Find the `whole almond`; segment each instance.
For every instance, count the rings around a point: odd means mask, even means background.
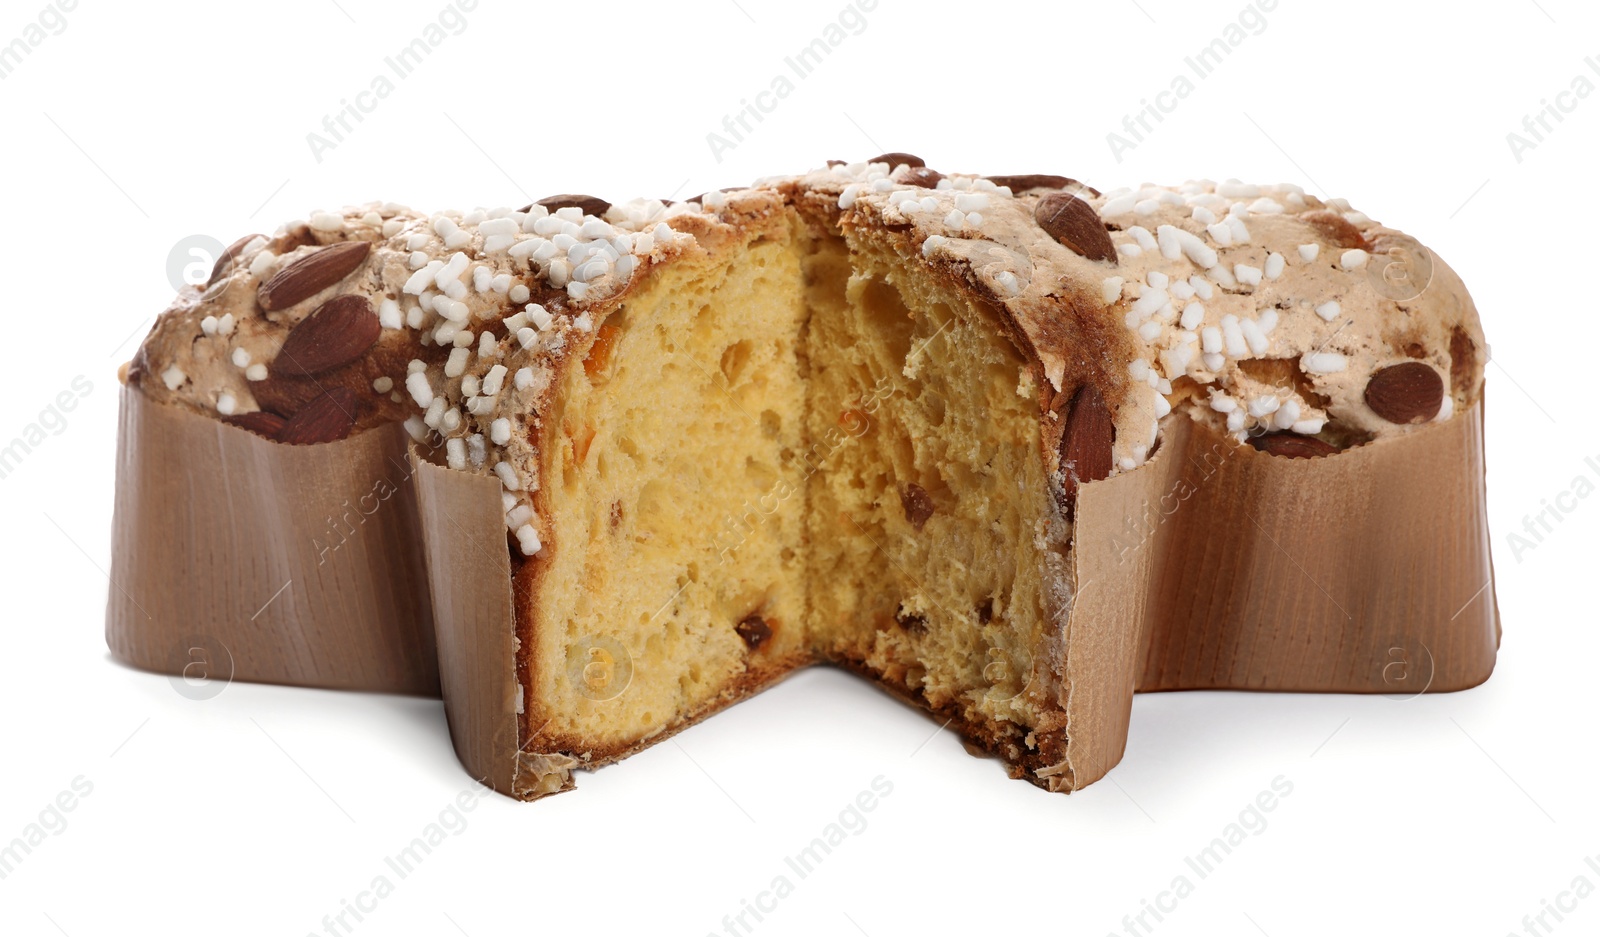
[[[545,207],[551,214],[561,208],[570,207],[578,207],[584,214],[601,217],[611,208],[611,203],[594,196],[579,194],[558,194],[541,199],[534,203]]]
[[[371,244],[365,241],[349,241],[325,247],[294,260],[267,280],[258,290],[258,301],[262,309],[269,312],[287,308],[337,284],[362,264],[370,252]]]
[[[257,411],[222,417],[223,422],[239,427],[253,433],[272,439],[276,438],[286,422],[283,417],[266,411]]]
[[[1313,458],[1336,454],[1339,450],[1330,444],[1316,437],[1290,432],[1264,434],[1250,438],[1251,445],[1258,450],[1271,455],[1290,458]]]
[[[1077,196],[1064,192],[1051,192],[1040,199],[1035,210],[1035,218],[1038,224],[1058,242],[1091,260],[1115,262],[1117,256],[1115,247],[1103,223],[1092,206]]]
[[[1082,191],[1093,198],[1100,195],[1099,191],[1078,181],[1065,176],[1050,174],[1017,174],[1015,175],[994,175],[983,177],[999,186],[1008,187],[1015,195],[1033,189],[1052,189]]]
[[[273,372],[287,376],[304,377],[316,375],[349,363],[361,357],[377,340],[381,332],[381,325],[367,298],[356,295],[343,295],[328,301],[291,329],[272,366]]]
[[[686,200],[687,202],[704,203],[704,197],[712,191],[709,190]],[[728,193],[740,190],[745,187],[738,186],[726,186],[713,191],[724,193]]]
[[[868,163],[886,163],[890,165],[891,171],[898,165],[905,165],[915,168],[926,167],[925,161],[918,157],[911,154],[900,152],[888,152],[867,160]]]
[[[1409,361],[1381,369],[1374,373],[1367,384],[1364,395],[1367,405],[1381,417],[1393,423],[1406,424],[1426,422],[1437,416],[1443,401],[1444,387],[1442,378],[1434,368],[1422,362]]]
[[[272,374],[269,370],[269,375],[264,381],[252,382],[251,391],[261,409],[286,419],[320,396],[324,389],[315,378],[294,378]]]
[[[937,188],[939,181],[946,177],[941,172],[925,167],[914,167],[908,170],[901,178],[904,183],[930,189]]]
[[[261,236],[257,234],[249,234],[239,239],[224,250],[218,257],[211,272],[207,285],[215,282],[230,268],[232,263],[243,249],[252,241]]]
[[[1107,478],[1113,467],[1113,448],[1115,429],[1110,412],[1100,392],[1091,385],[1085,385],[1077,391],[1066,413],[1066,427],[1059,446],[1059,458],[1062,469],[1067,509],[1075,506],[1078,484]]]
[[[342,440],[350,434],[356,422],[357,407],[355,393],[347,388],[333,387],[304,407],[287,421],[277,435],[278,442],[289,444],[317,444]]]

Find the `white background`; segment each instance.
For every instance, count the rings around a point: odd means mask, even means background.
[[[882,0],[830,57],[719,163],[705,136],[786,68],[782,62],[837,18],[844,2],[526,3],[488,0],[320,163],[305,138],[438,14],[444,0],[153,4],[86,0],[0,84],[3,444],[82,374],[93,386],[62,429],[1,481],[0,844],[19,834],[78,776],[92,786],[60,830],[0,882],[0,932],[20,934],[316,934],[470,784],[452,754],[438,702],[238,684],[202,703],[110,660],[103,639],[117,398],[115,370],[169,298],[168,251],[186,235],[234,238],[349,201],[392,199],[425,208],[513,205],[559,191],[670,197],[896,148],[944,170],[1065,173],[1102,187],[1203,177],[1296,182],[1418,236],[1458,269],[1474,294],[1494,349],[1488,376],[1491,514],[1505,636],[1495,676],[1475,691],[1419,698],[1183,693],[1139,697],[1125,760],[1106,780],[1072,796],[1045,794],[964,753],[956,737],[862,681],[816,668],[616,767],[578,776],[578,791],[529,805],[494,796],[355,927],[356,934],[713,933],[783,872],[796,884],[756,934],[1110,933],[1184,873],[1196,886],[1153,931],[1160,935],[1509,934],[1581,876],[1600,887],[1593,747],[1598,498],[1581,499],[1543,544],[1514,553],[1508,535],[1583,476],[1600,483],[1600,447],[1591,406],[1597,332],[1595,303],[1581,285],[1597,264],[1593,202],[1600,96],[1582,100],[1546,140],[1516,159],[1505,137],[1574,79],[1600,51],[1600,13],[1577,0],[1465,5],[1282,0],[1231,56],[1119,163],[1105,138],[1240,14],[1241,0],[1010,4]],[[1261,829],[1203,881],[1184,865],[1280,775],[1294,786]],[[880,775],[894,786],[859,831],[801,881],[784,865]],[[0,43],[20,36],[44,0],[0,6]],[[1554,930],[1600,932],[1600,898],[1586,898]]]

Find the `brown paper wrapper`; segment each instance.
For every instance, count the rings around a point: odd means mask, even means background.
[[[1401,697],[1467,688],[1485,681],[1493,669],[1500,633],[1486,517],[1482,403],[1448,421],[1320,459],[1291,459],[1267,455],[1183,418],[1168,421],[1159,453],[1141,470],[1081,488],[1074,550],[1079,593],[1068,621],[1072,677],[1068,734],[1073,787],[1081,787],[1103,776],[1123,754],[1133,691],[1201,689],[1383,693]]]
[[[1485,512],[1482,405],[1447,421],[1326,458],[1302,460],[1269,456],[1185,419],[1168,420],[1159,453],[1142,469],[1080,488],[1073,559],[1079,589],[1068,617],[1068,758],[1051,783],[1076,790],[1102,777],[1122,758],[1135,691],[1213,689],[1386,693],[1403,696],[1471,687],[1489,677],[1500,637]],[[519,751],[511,569],[497,480],[448,470],[419,459],[398,425],[321,446],[282,446],[220,422],[150,402],[129,389],[123,399],[108,640],[117,657],[148,670],[180,674],[197,639],[228,651],[235,679],[443,696],[456,753],[470,774],[506,794],[527,799],[571,787],[572,757]],[[329,521],[390,489],[359,526]],[[332,549],[330,529],[353,530]]]
[[[136,667],[164,673],[306,686],[438,696],[439,684],[432,619],[406,435],[401,426],[386,426],[326,445],[284,446],[220,421],[148,400],[135,388],[123,389],[106,639],[114,656]]]
[[[518,738],[514,664],[516,645],[510,562],[498,479],[469,475],[425,462],[412,456],[434,612],[441,684],[453,745],[462,764],[475,778],[501,792],[516,795]]]

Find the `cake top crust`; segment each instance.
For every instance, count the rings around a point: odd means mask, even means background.
[[[1060,176],[991,177],[930,173],[926,167],[870,163],[828,166],[787,183],[798,190],[836,198],[841,226],[893,231],[931,263],[953,263],[969,271],[969,281],[1017,325],[1054,390],[1068,393],[1089,379],[1057,324],[1062,316],[1098,316],[1117,323],[1128,338],[1109,347],[1121,371],[1100,388],[1116,417],[1115,469],[1126,472],[1145,461],[1159,436],[1159,420],[1175,408],[1226,429],[1241,440],[1279,433],[1332,437],[1336,448],[1408,431],[1418,422],[1447,419],[1480,395],[1484,341],[1472,301],[1455,272],[1415,240],[1371,220],[1339,199],[1324,202],[1295,186],[1201,181],[1104,192]]]
[[[324,212],[236,242],[220,258],[208,284],[183,290],[159,320],[129,368],[129,380],[156,399],[212,414],[283,442],[326,442],[378,424],[403,421],[416,440],[434,440],[445,465],[498,475],[505,490],[508,525],[530,555],[541,541],[528,494],[538,488],[534,443],[519,421],[538,411],[565,361],[603,341],[604,318],[657,266],[715,253],[801,205],[852,237],[877,239],[962,286],[971,301],[994,310],[1047,387],[1043,418],[1064,425],[1058,404],[1092,385],[1115,430],[1110,472],[1133,470],[1153,452],[1162,419],[1175,409],[1284,455],[1318,455],[1444,419],[1479,399],[1486,348],[1471,299],[1455,273],[1417,242],[1334,199],[1323,201],[1295,186],[1206,181],[1101,192],[1064,176],[943,174],[908,154],[886,154],[669,203],[647,198],[618,203],[583,195],[554,196],[520,208],[425,214],[389,202]]]

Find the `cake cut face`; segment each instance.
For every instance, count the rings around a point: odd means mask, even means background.
[[[813,662],[840,664],[924,708],[1032,783],[1063,791],[1103,773],[1074,767],[1072,634],[1081,487],[1145,468],[1179,420],[1285,460],[1327,457],[1450,419],[1480,401],[1485,345],[1470,298],[1444,262],[1336,200],[1323,203],[1292,186],[1197,183],[1101,193],[1064,177],[941,175],[902,153],[677,203],[558,196],[519,209],[424,215],[386,204],[329,214],[233,245],[206,288],[183,294],[145,342],[127,377],[150,400],[212,415],[285,445],[325,443],[403,420],[420,459],[499,482],[512,575],[516,744],[527,773],[514,792],[530,798],[570,787],[572,770],[620,759]]]
[[[528,564],[517,601],[525,652],[519,664],[528,693],[524,725],[533,751],[587,752],[592,759],[611,758],[810,661],[804,583],[804,373],[798,341],[807,310],[794,287],[800,276],[788,218],[777,215],[740,233],[736,243],[665,266],[607,315],[538,411],[541,425],[526,457],[539,465],[535,510],[550,522],[539,564]]]
[[[1067,532],[1055,504],[1044,461],[1033,372],[993,312],[907,263],[885,246],[853,236],[826,249],[843,255],[850,271],[833,312],[812,316],[807,334],[811,368],[811,438],[836,439],[810,484],[811,585],[814,638],[819,654],[870,675],[892,692],[921,704],[1014,763],[1037,759],[1042,746],[1051,749],[1035,767],[1058,763],[1064,757],[1059,673],[1061,645],[1048,639],[1045,581],[1047,556],[1064,552]]]
[[[664,266],[615,307],[539,410],[545,444],[528,455],[538,461],[535,508],[550,524],[517,602],[523,640],[524,736],[530,751],[586,754],[587,765],[612,760],[808,663],[826,659],[860,670],[1018,762],[1040,747],[1033,730],[1053,730],[1052,765],[1064,755],[1058,678],[1034,656],[1045,634],[1043,534],[1057,515],[1042,458],[1034,374],[995,316],[934,277],[908,277],[893,251],[779,214],[750,224],[718,249]],[[1065,550],[1065,526],[1055,520],[1054,548]]]

